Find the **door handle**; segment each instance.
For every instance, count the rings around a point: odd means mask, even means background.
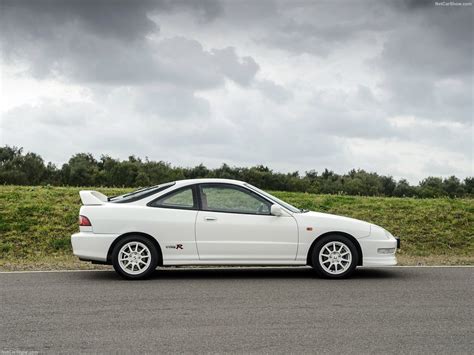
[[[217,219],[218,218],[214,217],[207,216],[203,218],[207,221],[216,221]]]

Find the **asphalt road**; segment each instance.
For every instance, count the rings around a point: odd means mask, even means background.
[[[152,279],[145,281],[123,281],[113,272],[0,273],[0,353],[14,351],[61,352],[109,352],[113,351],[150,352],[317,353],[472,353],[474,346],[474,268],[403,268],[359,269],[353,279],[336,281],[318,279],[306,268],[226,269],[172,269],[158,270]]]

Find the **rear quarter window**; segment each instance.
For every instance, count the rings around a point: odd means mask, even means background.
[[[178,189],[156,199],[149,203],[148,206],[153,207],[171,208],[182,209],[197,209],[197,202],[195,197],[194,188],[193,186],[188,186],[183,188]]]
[[[153,195],[157,193],[165,190],[174,185],[174,181],[173,183],[169,183],[146,188],[142,189],[126,194],[115,197],[110,199],[109,202],[116,203],[129,203],[137,201]]]

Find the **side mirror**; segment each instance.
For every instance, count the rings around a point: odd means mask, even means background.
[[[271,205],[271,211],[270,209],[271,215],[277,216],[281,216],[282,214],[282,210],[280,206],[276,204],[272,204],[274,205]]]

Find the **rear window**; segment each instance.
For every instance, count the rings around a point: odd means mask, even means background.
[[[147,187],[125,194],[117,196],[111,197],[109,198],[109,202],[116,203],[128,203],[140,200],[146,197],[150,196],[167,189],[175,184],[175,182],[171,182],[173,183],[169,183]]]

